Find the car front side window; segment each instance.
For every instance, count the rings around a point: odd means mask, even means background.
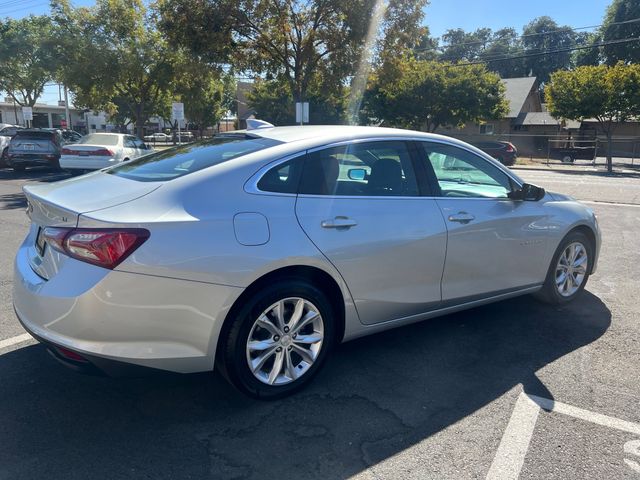
[[[426,164],[427,170],[433,172],[441,196],[448,197],[477,198],[508,198],[508,194],[512,191],[512,182],[507,174],[486,160],[464,149],[450,145],[436,143],[422,142],[420,154]]]
[[[358,143],[325,149],[310,153],[305,159],[299,193],[315,195],[346,196],[419,196],[418,189],[407,144],[403,141],[379,141]]]

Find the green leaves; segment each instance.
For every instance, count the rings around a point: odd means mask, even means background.
[[[50,18],[46,16],[30,16],[19,20],[8,19],[0,24],[0,89],[6,92],[15,99],[18,104],[33,106],[41,95],[47,82],[53,79],[59,63],[59,59],[56,54],[54,26]]]
[[[441,125],[461,126],[468,122],[503,117],[508,111],[508,105],[504,98],[504,87],[496,74],[489,72],[482,65],[461,66],[431,61],[421,61],[408,57],[390,62],[378,71],[370,83],[370,87],[365,99],[365,108],[363,115],[367,116],[369,121],[381,121],[389,125],[418,129],[425,128],[429,131],[434,131]]]
[[[601,128],[608,138],[610,144],[614,128],[617,124],[640,116],[640,64],[625,65],[622,61],[614,65],[583,66],[571,71],[559,71],[552,74],[551,79],[545,90],[549,111],[554,117],[575,120],[594,118],[598,120]],[[611,155],[610,149],[607,158],[609,171],[611,171]]]

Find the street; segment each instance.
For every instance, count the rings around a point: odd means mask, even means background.
[[[598,269],[579,301],[562,308],[546,306],[526,296],[403,327],[341,345],[309,388],[283,401],[261,402],[245,398],[215,374],[165,375],[148,378],[111,378],[80,375],[58,364],[39,344],[24,337],[11,305],[12,258],[28,227],[21,187],[29,181],[51,181],[65,176],[39,169],[18,173],[0,169],[0,457],[0,479],[77,478],[345,479],[505,478],[610,479],[640,478],[640,305],[638,301],[640,253],[640,173],[631,171],[609,175],[587,168],[554,169],[543,167],[517,168],[516,173],[531,183],[584,200],[597,214],[604,238]]]

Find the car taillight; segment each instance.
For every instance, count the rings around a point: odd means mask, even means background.
[[[113,156],[114,154],[114,152],[108,149],[104,148],[105,149],[100,149],[90,152],[91,155],[102,156]]]
[[[126,228],[120,229],[90,229],[76,228],[46,227],[43,233],[46,240],[53,248],[75,259],[106,268],[113,269],[148,239],[150,235],[149,231],[145,229]]]
[[[508,143],[505,151],[508,153],[513,153],[515,151],[515,147],[510,143]]]
[[[76,153],[75,151],[67,148],[63,148],[61,151],[61,154],[64,155],[75,155]]]

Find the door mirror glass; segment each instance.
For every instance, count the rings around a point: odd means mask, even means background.
[[[547,194],[544,188],[537,186],[532,184],[524,183],[520,189],[512,191],[508,197],[514,200],[533,201],[538,201],[542,199]]]
[[[366,169],[354,168],[356,169],[350,169],[348,172],[348,178],[351,180],[359,181],[363,181],[366,179],[367,173]]]

